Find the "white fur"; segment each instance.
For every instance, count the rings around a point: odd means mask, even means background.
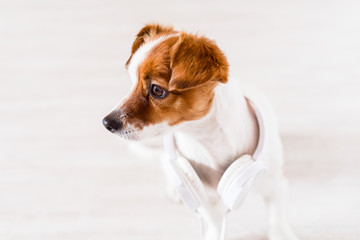
[[[235,81],[230,81],[227,85],[219,84],[215,90],[215,97],[213,105],[209,113],[203,118],[199,120],[186,122],[179,126],[177,136],[177,142],[182,153],[189,158],[214,168],[225,168],[233,161],[240,156],[253,151],[257,145],[256,138],[257,134],[256,121],[254,121],[254,116],[250,115],[246,100],[241,94],[240,89]]]
[[[127,125],[126,128],[118,133],[120,136],[126,139],[135,140],[140,140],[147,139],[155,137],[157,137],[162,134],[169,131],[171,127],[169,126],[168,122],[164,122],[160,123],[143,127],[142,131],[137,129],[137,128],[130,124]],[[129,132],[128,134],[124,134],[124,132]]]
[[[270,140],[266,148],[268,172],[266,178],[260,186],[259,190],[262,194],[269,208],[269,231],[268,236],[270,240],[298,240],[291,230],[287,222],[284,210],[285,206],[286,190],[286,180],[283,175],[283,161],[282,146],[278,133],[275,118],[270,105],[263,98],[261,94],[257,94],[253,91],[248,91],[245,96],[236,81],[230,80],[228,84],[218,86],[215,90],[215,97],[213,105],[209,113],[203,118],[199,120],[184,123],[177,127],[175,135],[178,147],[181,153],[188,158],[195,161],[206,165],[216,170],[223,171],[229,164],[240,156],[247,153],[253,154],[258,142],[258,131],[256,117],[249,107],[245,97],[246,96],[253,100],[262,110],[262,116],[267,127],[267,136]],[[204,204],[199,211],[205,221],[206,228],[205,240],[217,240],[221,239],[221,220],[226,209],[219,198],[215,201],[209,202]],[[214,188],[208,190],[216,191]]]

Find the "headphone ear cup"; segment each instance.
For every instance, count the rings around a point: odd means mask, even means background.
[[[183,173],[183,176],[188,183],[189,183],[189,185],[195,193],[201,200],[205,200],[206,198],[206,194],[204,186],[196,172],[188,160],[182,157],[179,157],[176,162],[178,166],[179,166]]]
[[[232,163],[224,173],[219,182],[217,189],[217,191],[220,196],[229,209],[234,209],[239,206],[243,199],[238,197],[243,196],[244,198],[246,194],[240,194],[244,192],[242,188],[237,191],[238,192],[233,192],[229,193],[230,188],[231,188],[235,181],[237,176],[250,166],[254,161],[250,155],[244,155]]]

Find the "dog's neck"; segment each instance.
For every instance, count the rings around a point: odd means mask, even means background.
[[[184,140],[178,145],[180,151],[195,164],[205,165],[221,173],[235,160],[239,157],[245,154],[253,154],[257,146],[259,133],[258,125],[255,113],[243,94],[239,92],[239,88],[233,86],[230,83],[225,85],[221,84],[215,88],[215,94],[213,104],[209,113],[203,118],[199,120],[184,123],[179,129],[180,138]]]

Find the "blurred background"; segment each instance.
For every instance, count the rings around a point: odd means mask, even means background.
[[[171,25],[177,29],[204,34],[215,41],[226,54],[231,66],[231,75],[262,90],[272,102],[277,113],[286,156],[286,174],[289,178],[290,190],[288,213],[291,225],[302,240],[360,239],[360,166],[359,151],[360,125],[360,1],[295,0],[291,1],[225,1],[203,0],[164,1],[67,0],[59,1],[37,0],[0,0],[0,240],[38,239],[125,239],[130,240],[157,239],[200,239],[199,223],[196,217],[183,206],[172,202],[167,198],[162,170],[158,159],[144,159],[133,154],[122,140],[117,139],[102,126],[101,120],[130,89],[130,80],[124,68],[134,37],[144,24],[154,22]],[[250,196],[244,207],[231,217],[229,234],[232,239],[264,240],[266,235],[266,216],[264,204],[258,196]]]

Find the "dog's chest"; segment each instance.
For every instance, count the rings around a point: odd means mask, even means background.
[[[180,133],[175,134],[176,139],[176,143],[180,154],[187,159],[195,162],[209,167],[218,170],[222,170],[228,165],[227,160],[232,157],[228,150],[227,151],[224,147],[225,144],[223,139],[222,141],[219,137],[216,139],[211,139],[211,138],[200,141],[186,134]]]

